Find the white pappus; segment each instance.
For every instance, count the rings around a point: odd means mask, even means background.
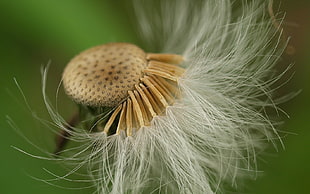
[[[79,146],[62,151],[59,157],[77,165],[68,175],[86,165],[88,174],[98,193],[221,193],[225,192],[223,184],[237,185],[239,178],[251,175],[256,171],[256,154],[261,152],[267,142],[278,138],[274,123],[268,117],[265,110],[270,107],[276,109],[277,101],[273,100],[272,95],[275,90],[274,85],[282,75],[276,75],[273,69],[283,50],[284,43],[281,47],[279,29],[275,28],[267,11],[268,1],[249,1],[213,0],[195,1],[183,0],[175,1],[150,1],[134,0],[133,5],[141,41],[148,52],[171,53],[183,56],[184,60],[180,66],[186,71],[177,78],[177,87],[180,92],[174,102],[165,107],[164,112],[151,118],[149,126],[136,128],[131,136],[122,131],[111,135],[95,129],[100,122],[110,117],[116,106],[109,112],[101,112],[92,118],[100,119],[88,128],[84,125],[72,126],[70,130],[67,123],[53,108],[45,94],[45,86],[47,70],[43,71],[43,95],[48,110],[56,126],[70,134],[70,140],[79,142]],[[90,117],[83,118],[81,123],[87,123]],[[122,120],[120,115],[116,121]],[[136,121],[140,119],[136,114]]]

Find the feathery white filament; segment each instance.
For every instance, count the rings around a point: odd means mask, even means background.
[[[127,138],[125,134],[107,136],[101,132],[87,133],[87,129],[77,129],[73,131],[66,130],[64,120],[54,111],[45,97],[46,105],[56,125],[72,134],[72,140],[84,142],[83,148],[76,148],[81,151],[69,159],[81,161],[80,165],[87,165],[90,176],[95,182],[98,193],[220,193],[223,183],[229,183],[235,185],[237,178],[246,175],[256,168],[256,153],[262,148],[266,140],[272,140],[277,134],[272,123],[264,113],[265,108],[275,106],[271,98],[272,86],[279,78],[273,74],[272,68],[279,57],[281,52],[278,47],[276,39],[276,32],[267,16],[267,2],[261,0],[233,2],[229,0],[219,0],[191,1],[187,0],[171,1],[153,1],[154,5],[148,1],[135,0],[134,4],[142,39],[149,49],[166,53],[176,53],[184,56],[186,60],[183,64],[187,71],[179,80],[179,86],[182,96],[173,105],[168,107],[164,116],[156,116],[149,127],[144,127],[132,136]],[[232,7],[239,3],[239,10]]]

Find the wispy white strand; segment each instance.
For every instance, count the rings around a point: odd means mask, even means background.
[[[187,0],[171,1],[150,1],[134,0],[134,7],[140,32],[147,49],[152,52],[177,53],[183,55],[186,59],[183,65],[186,69],[185,74],[179,80],[179,87],[182,94],[175,104],[167,108],[165,115],[155,117],[149,127],[145,127],[136,131],[132,137],[128,137],[124,134],[108,136],[101,132],[89,133],[87,129],[75,128],[71,130],[66,129],[66,122],[51,105],[45,94],[47,70],[43,70],[43,90],[44,100],[49,113],[56,126],[66,131],[72,135],[72,140],[82,143],[81,147],[71,150],[65,150],[66,154],[76,153],[67,158],[76,168],[67,174],[69,175],[83,166],[87,166],[88,173],[95,185],[97,193],[205,193],[223,193],[222,186],[227,183],[236,186],[238,178],[251,175],[257,170],[256,163],[257,154],[264,148],[266,141],[274,141],[278,136],[273,123],[265,113],[265,109],[269,107],[276,108],[277,102],[272,99],[272,86],[279,78],[272,70],[281,53],[281,49],[276,38],[279,34],[266,16],[267,2],[261,0],[233,2],[229,0],[219,0],[191,1]],[[54,175],[57,178],[66,180],[67,176]],[[240,3],[239,9],[232,8],[236,3]]]

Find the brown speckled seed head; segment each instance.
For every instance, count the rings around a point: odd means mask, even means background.
[[[77,102],[77,103],[89,106],[98,107],[103,106],[112,107],[118,104],[128,96],[128,91],[134,89],[134,85],[139,83],[140,79],[143,75],[143,70],[147,67],[146,53],[138,47],[134,45],[126,43],[111,43],[91,48],[81,53],[72,59],[65,68],[63,75],[63,81],[65,92]]]

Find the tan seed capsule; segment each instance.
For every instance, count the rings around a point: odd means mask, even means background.
[[[110,43],[89,49],[81,53],[71,60],[65,69],[63,75],[63,82],[65,91],[73,100],[82,105],[94,107],[110,107],[114,108],[105,126],[98,126],[99,130],[103,128],[105,133],[111,134],[110,128],[115,121],[120,117],[117,126],[116,134],[119,134],[121,130],[125,130],[128,136],[132,136],[132,129],[138,130],[141,127],[149,125],[153,117],[163,113],[166,107],[173,103],[176,96],[177,89],[176,85],[179,78],[186,70],[176,65],[183,61],[183,56],[172,54],[162,54],[146,53],[141,49],[133,44],[125,43]]]
[[[73,98],[76,102],[81,104],[95,107],[102,106],[111,107],[115,106],[128,96],[128,91],[133,90],[135,84],[139,84],[140,80],[139,80],[143,75],[143,70],[147,67],[146,53],[141,49],[134,45],[126,43],[110,43],[89,49],[81,53],[71,60],[65,69],[63,76],[63,82],[66,93]]]

